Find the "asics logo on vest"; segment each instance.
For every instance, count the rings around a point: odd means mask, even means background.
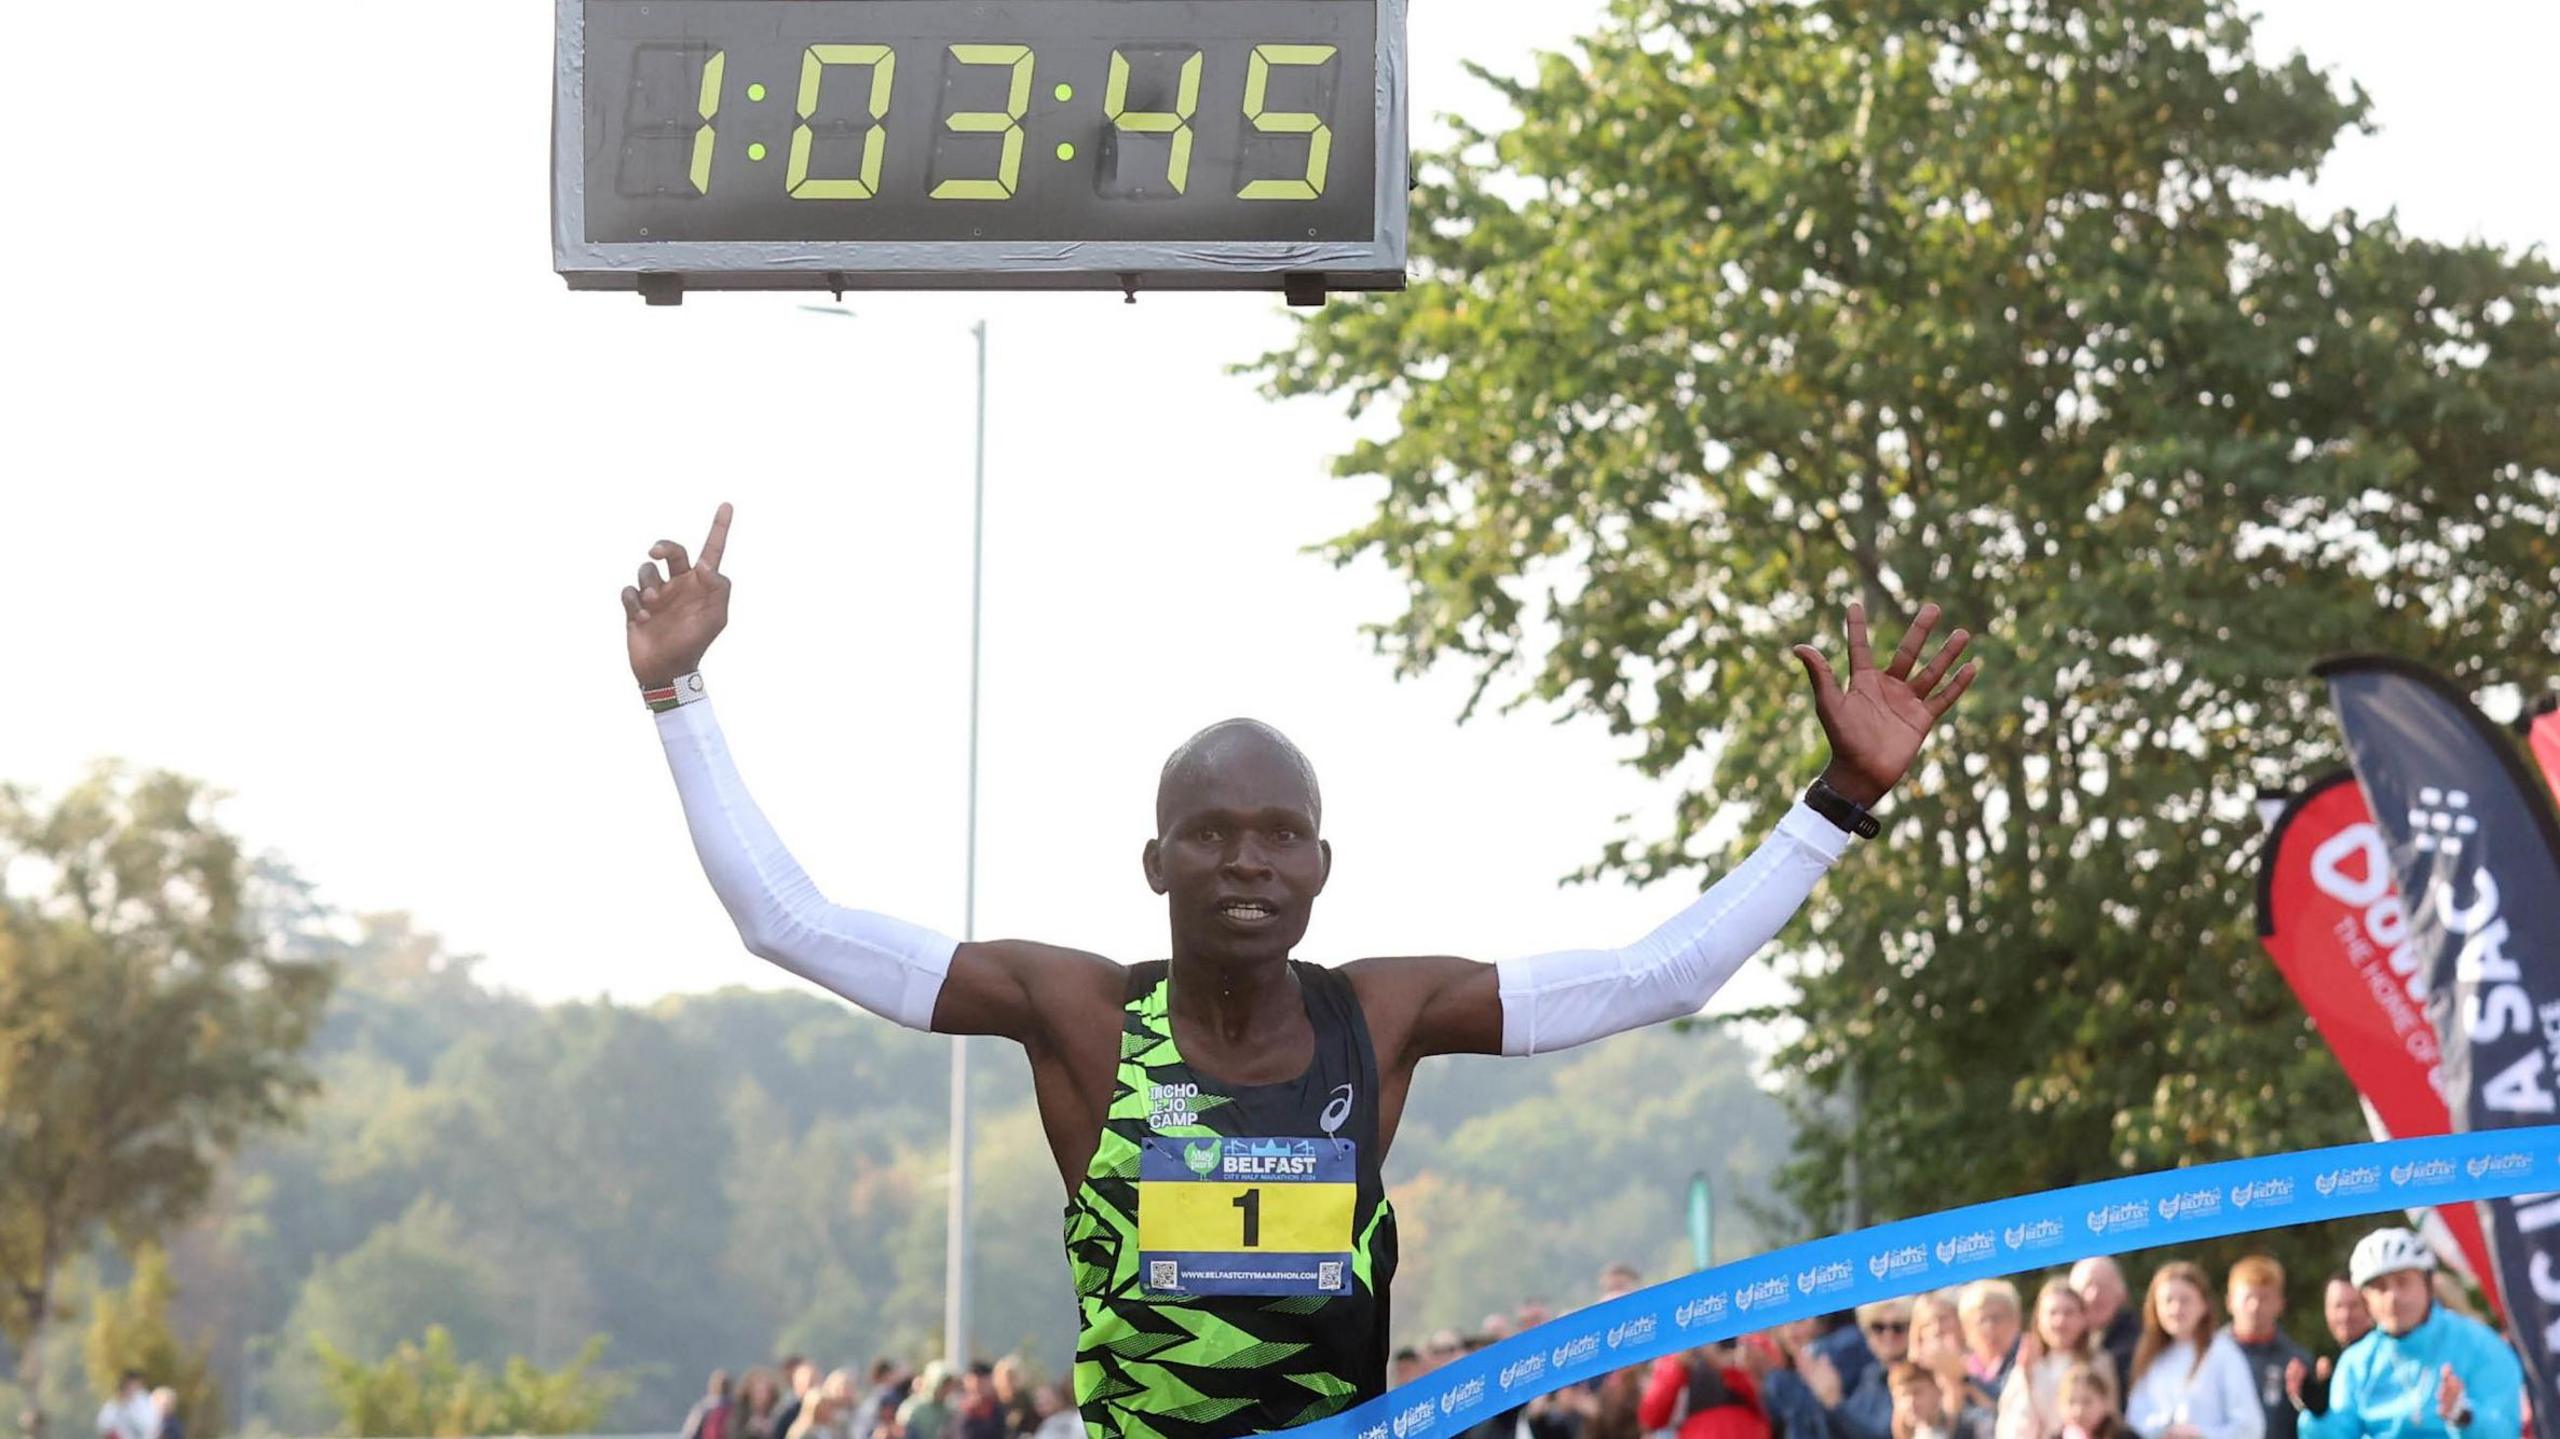
[[[1322,1131],[1329,1137],[1333,1137],[1349,1117],[1354,1103],[1354,1087],[1348,1083],[1333,1090],[1333,1097],[1322,1112],[1319,1121]]]

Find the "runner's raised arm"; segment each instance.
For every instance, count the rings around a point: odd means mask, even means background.
[[[1073,1020],[1115,994],[1118,968],[1095,956],[1015,940],[967,944],[891,915],[832,903],[792,856],[748,792],[700,683],[699,665],[726,624],[732,580],[720,570],[734,511],[723,503],[696,559],[671,539],[653,544],[634,584],[621,591],[631,669],[651,703],[696,852],[715,891],[749,951],[900,1025],[925,1032],[998,1034],[1038,1046],[1058,1017]]]

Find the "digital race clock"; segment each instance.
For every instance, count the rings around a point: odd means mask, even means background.
[[[1262,288],[1306,299],[1330,289],[1400,288],[1404,280],[1407,176],[1403,0],[557,0],[554,267],[574,289],[635,289],[669,303],[689,289],[1024,288]]]

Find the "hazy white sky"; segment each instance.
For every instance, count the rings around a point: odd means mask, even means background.
[[[564,289],[548,270],[549,4],[154,6],[138,28],[116,6],[40,6],[21,19],[17,81],[45,138],[18,146],[1,524],[16,598],[0,777],[55,790],[100,754],[200,775],[233,794],[225,819],[351,909],[405,908],[535,996],[648,995],[779,977],[741,951],[691,857],[653,733],[625,668],[616,593],[654,538],[696,542],[715,501],[736,501],[734,625],[705,666],[749,783],[834,897],[957,930],[962,910],[972,320],[993,328],[980,933],[1029,935],[1134,959],[1162,952],[1163,918],[1137,871],[1158,763],[1203,722],[1253,713],[1295,735],[1322,775],[1337,871],[1303,952],[1321,959],[1421,950],[1494,956],[1632,938],[1683,896],[1553,883],[1656,799],[1598,727],[1530,713],[1455,727],[1463,674],[1397,684],[1354,629],[1396,612],[1396,589],[1375,564],[1340,573],[1298,551],[1361,520],[1371,491],[1324,475],[1350,424],[1329,405],[1272,406],[1224,368],[1286,338],[1281,308],[1262,296],[858,296],[852,322],[799,313],[794,297],[708,296],[671,311]],[[2263,33],[2364,81],[2387,129],[2350,145],[2316,191],[2319,203],[2398,208],[2416,231],[2521,244],[2560,242],[2559,6],[2548,0],[2273,0]],[[1590,25],[1595,0],[1415,0],[1417,111],[1483,110],[1460,55],[1511,68]],[[1768,998],[1757,968],[1719,1003]]]

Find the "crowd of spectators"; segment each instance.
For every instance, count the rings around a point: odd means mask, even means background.
[[[2115,1259],[2095,1257],[2027,1286],[1997,1279],[1872,1303],[1826,1320],[1804,1319],[1669,1357],[1543,1396],[1479,1424],[1462,1439],[2214,1439],[2334,1439],[2425,1434],[2464,1439],[2513,1439],[2525,1430],[2519,1365],[2407,1230],[2383,1230],[2359,1245],[2348,1269],[2326,1276],[2320,1301],[2327,1341],[2315,1355],[2283,1333],[2289,1279],[2275,1259],[2254,1255],[2233,1265],[2218,1288],[2199,1265],[2175,1260],[2152,1269],[2137,1299]],[[1394,1355],[1391,1382],[1399,1385],[1550,1316],[1534,1301],[1513,1314],[1489,1315],[1472,1336],[1446,1330]],[[1603,1273],[1595,1303],[1638,1287],[1636,1272],[1620,1264]]]
[[[2150,1271],[2137,1299],[2117,1261],[2096,1256],[2022,1287],[2001,1278],[1865,1304],[1850,1314],[1794,1321],[1547,1393],[1477,1424],[1460,1439],[2344,1439],[2409,1435],[2512,1439],[2524,1432],[2520,1367],[2411,1233],[2383,1229],[2358,1246],[2348,1268],[2326,1277],[2320,1301],[2327,1342],[2314,1354],[2283,1333],[2289,1278],[2275,1259],[2255,1255],[2233,1264],[2218,1287],[2198,1264],[2171,1260]],[[954,1369],[937,1360],[912,1370],[891,1358],[826,1373],[796,1354],[736,1378],[718,1371],[684,1423],[680,1439],[1083,1439],[1082,1421],[1062,1384],[1033,1382],[1018,1357]],[[1389,1384],[1396,1387],[1555,1316],[1544,1300],[1486,1316],[1471,1334],[1445,1329],[1392,1355]],[[1637,1289],[1640,1275],[1615,1264],[1601,1274],[1594,1303]],[[113,1431],[102,1414],[101,1439],[155,1439]]]
[[[1017,1356],[955,1368],[937,1360],[912,1369],[892,1358],[876,1359],[866,1372],[841,1367],[822,1374],[815,1362],[793,1354],[768,1367],[751,1368],[735,1378],[726,1370],[712,1372],[704,1394],[685,1418],[679,1439],[1083,1439],[1083,1427],[1070,1397],[1059,1383],[1033,1383]]]

